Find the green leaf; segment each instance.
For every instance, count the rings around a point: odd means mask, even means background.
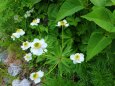
[[[114,21],[115,17],[113,15],[111,11],[103,7],[94,7],[92,12],[89,13],[81,17],[85,18],[90,21],[93,21],[102,28],[109,32],[115,32],[115,27],[114,23],[115,23]]]
[[[107,6],[112,2],[109,0],[89,0],[96,6],[106,6],[107,4]]]
[[[57,13],[59,9],[59,6],[56,4],[51,4],[48,9],[48,18],[54,20],[56,19]]]
[[[112,42],[112,39],[108,36],[109,37],[104,36],[101,32],[96,32],[92,33],[92,34],[89,40],[87,48],[87,54],[86,61],[88,61],[92,58],[99,53],[105,48]]]
[[[67,16],[74,14],[74,13],[79,11],[83,9],[84,7],[79,0],[66,0],[62,5],[57,15],[57,21],[58,21],[66,17]]]
[[[36,5],[35,4],[40,2],[42,0],[26,0],[22,2],[23,6],[25,6],[25,5],[31,8],[34,6],[32,5]]]
[[[115,4],[115,0],[110,0],[114,3],[112,4]]]

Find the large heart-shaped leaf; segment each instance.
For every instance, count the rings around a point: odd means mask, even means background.
[[[85,15],[81,17],[85,18],[90,21],[93,21],[98,25],[104,29],[109,32],[115,32],[115,27],[114,23],[115,23],[114,21],[115,17],[113,15],[111,11],[103,7],[94,7],[92,12],[91,12],[86,15]]]
[[[57,15],[57,21],[61,20],[62,19],[67,16],[74,14],[74,13],[79,11],[80,10],[84,8],[83,4],[79,1],[81,0],[66,0],[61,7]]]
[[[108,36],[109,37],[104,36],[101,32],[96,32],[92,33],[92,34],[89,40],[87,48],[87,55],[86,60],[88,61],[92,58],[99,53],[105,48],[112,42],[112,39]]]

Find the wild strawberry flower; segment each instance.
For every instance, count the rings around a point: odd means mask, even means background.
[[[36,19],[35,19],[29,24],[32,26],[37,26],[38,24],[39,22],[40,24],[40,19],[38,18]]]
[[[20,36],[22,36],[26,33],[21,29],[17,29],[15,33],[14,32],[11,37],[14,41],[16,38],[20,38]]]
[[[75,53],[77,54],[72,54],[70,57],[71,61],[72,59],[74,64],[83,62],[84,60],[84,54],[80,53]]]
[[[25,42],[23,42],[22,47],[21,45],[22,50],[27,50],[29,47],[30,49],[31,43],[27,41]]]
[[[47,45],[47,43],[45,43],[44,39],[38,40],[40,39],[35,38],[33,42],[31,44],[31,49],[30,50],[32,54],[33,52],[33,54],[38,56],[43,54],[44,53],[44,49],[46,49]]]
[[[33,54],[29,53],[25,55],[24,58],[27,62],[31,60],[32,60],[32,55]]]
[[[57,22],[59,23],[55,26],[62,27],[60,26],[68,27],[69,26],[69,22],[68,24],[67,22],[64,18],[64,20]]]
[[[40,82],[42,77],[44,76],[44,72],[40,70],[41,71],[35,72],[30,74],[30,79],[34,81],[35,83],[36,84]]]

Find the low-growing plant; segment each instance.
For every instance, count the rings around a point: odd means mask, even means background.
[[[115,57],[115,48],[114,50],[115,42],[115,12],[114,8],[115,2],[114,0],[22,0],[1,0],[0,3],[0,46],[5,49],[9,49],[16,52],[16,57],[22,61],[22,73],[18,77],[23,76],[31,80],[37,85],[40,81],[43,86],[101,86],[114,86],[115,82],[115,68],[114,70],[115,64],[114,65]]]

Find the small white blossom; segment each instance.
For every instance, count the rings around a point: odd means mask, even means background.
[[[26,33],[21,29],[17,29],[16,32],[18,35],[22,36]]]
[[[11,37],[14,41],[16,38],[20,38],[20,36],[22,36],[26,33],[21,29],[17,29],[16,32],[11,35]]]
[[[30,50],[33,54],[38,56],[44,53],[44,49],[46,49],[47,45],[47,43],[45,43],[44,39],[38,40],[40,39],[35,38],[33,42],[31,44],[31,49]]]
[[[83,62],[84,60],[84,54],[80,53],[75,53],[77,54],[72,54],[70,57],[71,61],[72,59],[74,64]]]
[[[44,75],[44,72],[40,70],[41,71],[35,72],[30,74],[30,79],[34,81],[35,83],[36,84],[40,82],[41,81],[41,77],[45,76]]]
[[[14,41],[15,39],[20,37],[21,36],[17,33],[13,33],[11,37]]]
[[[69,22],[68,24],[66,20],[62,20],[61,22],[60,20],[56,26],[61,27],[61,26],[68,27],[69,26]]]
[[[34,8],[33,7],[32,9],[28,11],[31,13],[34,11]]]
[[[30,12],[29,14],[28,12],[28,10],[24,16],[26,18],[31,16]]]
[[[38,18],[36,19],[35,19],[29,24],[32,26],[37,26],[38,24],[39,22],[40,24],[40,19]]]
[[[31,16],[31,14],[34,10],[34,8],[30,9],[32,10],[26,11],[26,12],[24,16],[26,18]]]
[[[33,54],[29,53],[25,55],[24,58],[27,62],[28,61],[32,60],[32,55]]]
[[[23,42],[22,47],[21,45],[22,50],[27,50],[29,47],[30,49],[31,43],[27,41],[25,42]]]

